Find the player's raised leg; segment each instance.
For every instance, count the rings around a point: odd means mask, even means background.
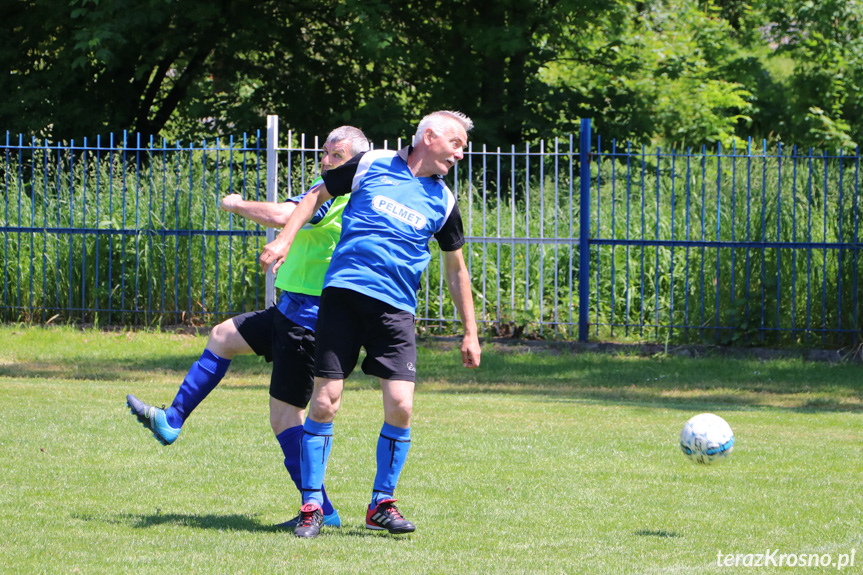
[[[152,431],[155,438],[164,445],[170,445],[177,439],[183,424],[192,412],[222,380],[234,356],[253,352],[252,348],[238,331],[237,317],[220,323],[211,330],[207,346],[198,360],[194,362],[184,379],[170,407],[165,409],[157,408],[147,404],[131,394],[127,395],[127,406],[140,423]]]

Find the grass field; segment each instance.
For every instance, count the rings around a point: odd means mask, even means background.
[[[429,342],[421,348],[412,450],[399,486],[400,509],[418,526],[414,535],[393,536],[363,529],[364,507],[370,496],[376,440],[382,417],[377,383],[359,374],[350,379],[336,426],[336,436],[326,483],[346,525],[307,542],[270,526],[294,515],[300,502],[282,464],[267,418],[268,366],[256,358],[237,358],[223,383],[191,417],[175,445],[163,447],[129,415],[124,403],[128,392],[155,403],[169,403],[187,369],[206,343],[203,337],[161,333],[83,331],[0,326],[0,573],[367,573],[723,573],[836,572],[844,559],[843,573],[863,573],[863,369],[858,365],[779,360],[620,355],[486,345],[480,370],[463,370],[451,342]],[[732,459],[719,467],[698,467],[681,456],[676,441],[685,419],[704,410],[718,413],[734,427],[737,441]],[[770,566],[770,551],[776,564],[782,555],[794,555],[795,567]],[[766,551],[768,567],[746,567]],[[829,567],[802,567],[814,554]],[[730,555],[737,566],[718,565]]]

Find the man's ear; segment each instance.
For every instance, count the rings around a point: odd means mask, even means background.
[[[425,143],[428,144],[437,137],[437,135],[432,128],[426,128],[423,137]]]

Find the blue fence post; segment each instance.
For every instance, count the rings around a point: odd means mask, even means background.
[[[590,235],[590,162],[591,138],[591,119],[582,119],[580,129],[579,159],[580,163],[580,207],[579,250],[579,341],[585,342],[588,340],[589,320],[590,278],[590,247],[589,243]]]

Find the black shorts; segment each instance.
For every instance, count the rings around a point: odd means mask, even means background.
[[[274,305],[265,310],[250,312],[233,318],[233,322],[238,331],[255,353],[273,364],[269,393],[274,398],[300,408],[305,408],[310,400],[314,381],[313,373],[315,350],[315,333],[300,326],[288,319]]]
[[[315,357],[315,376],[331,379],[346,379],[357,363],[361,346],[366,349],[367,356],[362,364],[363,373],[385,379],[415,381],[417,355],[415,337],[415,318],[413,314],[352,290],[330,287],[323,290],[316,332],[318,352]]]

